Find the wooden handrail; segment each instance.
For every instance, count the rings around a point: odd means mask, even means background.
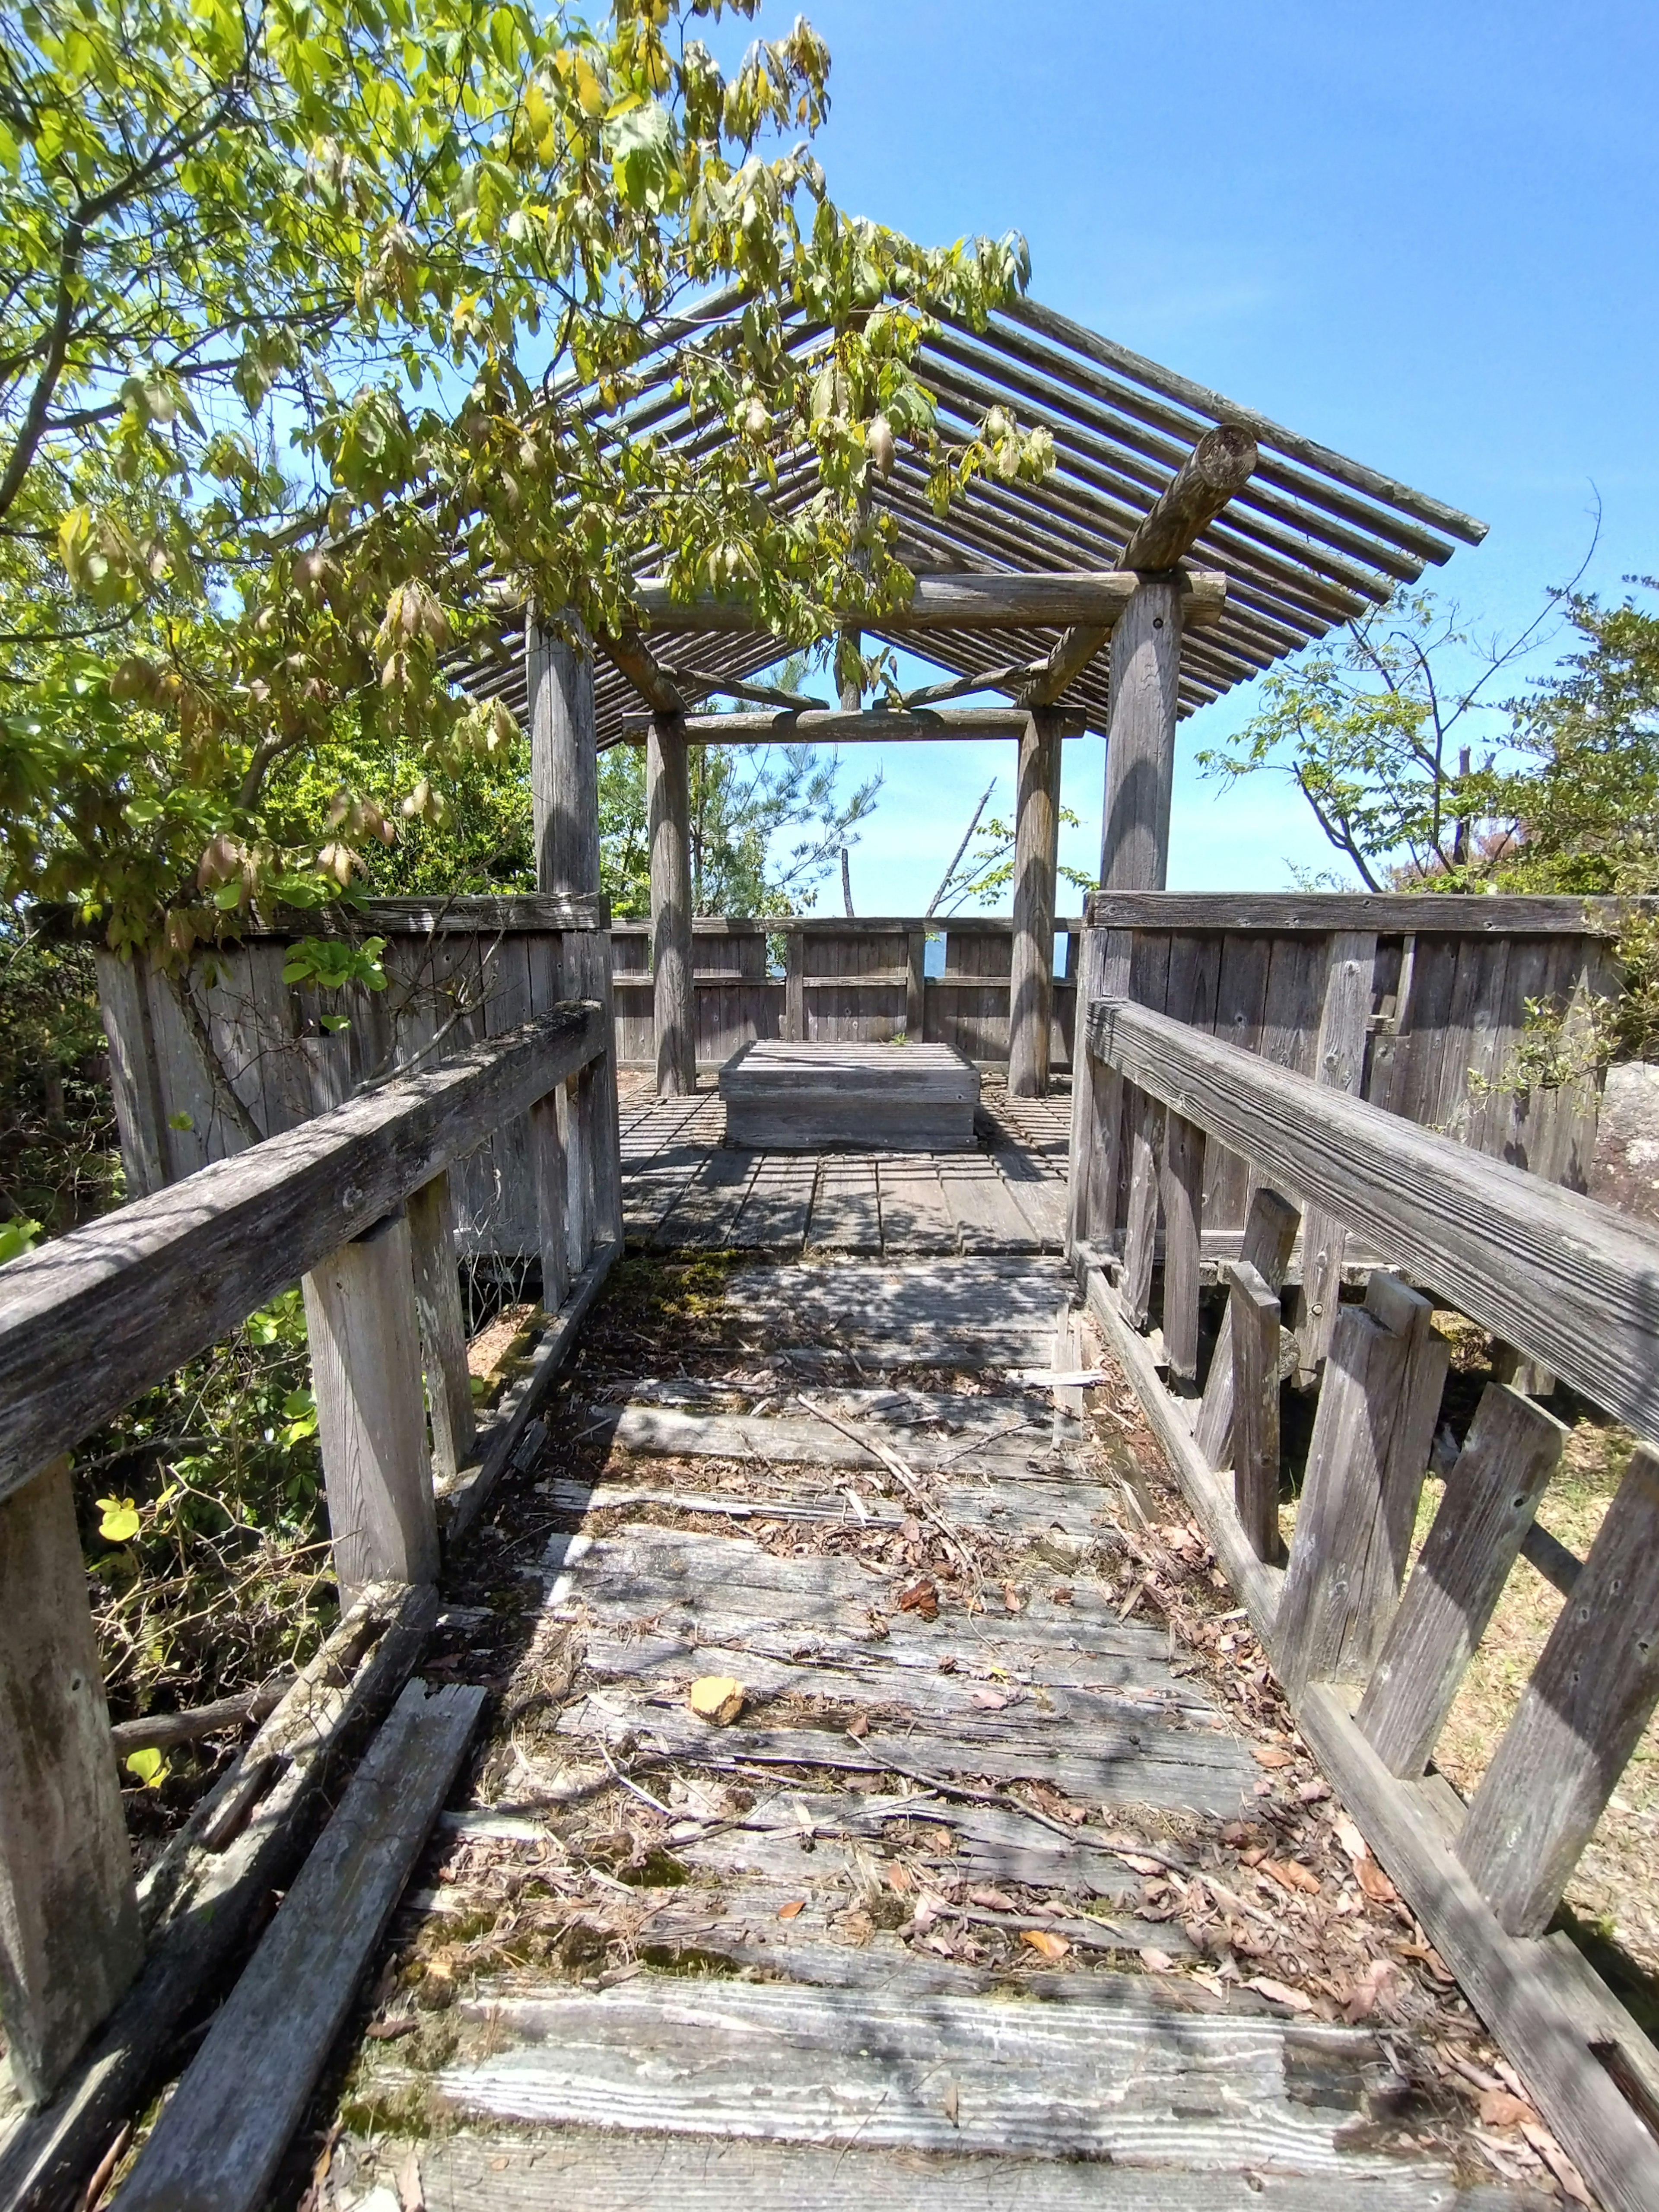
[[[1088,1051],[1158,1101],[1249,1161],[1272,1186],[1329,1210],[1382,1258],[1439,1291],[1468,1315],[1567,1380],[1608,1411],[1650,1435],[1659,1433],[1659,1235],[1604,1205],[1492,1159],[1388,1112],[1125,1000],[1097,1000],[1087,1011]]]
[[[398,1207],[407,1196],[504,1121],[515,1118],[607,1048],[604,1009],[587,1000],[568,1005],[430,1071],[401,1078],[18,1257],[0,1272],[0,1500],[22,1487],[46,1464],[118,1413],[131,1399],[236,1326],[260,1304]]]
[[[1659,913],[1659,899],[1518,895],[1318,893],[1095,892],[1087,902],[1087,926],[1100,929],[1316,933],[1360,930],[1382,935],[1614,936],[1632,912]]]

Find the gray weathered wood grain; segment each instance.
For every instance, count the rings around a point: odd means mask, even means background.
[[[410,1194],[407,1206],[414,1282],[432,1438],[432,1468],[435,1482],[452,1481],[471,1459],[476,1428],[455,1249],[447,1173],[440,1175]]]
[[[1296,1207],[1276,1191],[1260,1186],[1252,1192],[1239,1253],[1239,1263],[1249,1266],[1270,1291],[1282,1287],[1301,1219]],[[1194,1431],[1194,1441],[1202,1457],[1212,1468],[1224,1464],[1231,1443],[1234,1383],[1231,1311],[1224,1313],[1213,1351]]]
[[[1316,1081],[1357,1097],[1364,1092],[1377,937],[1370,932],[1334,932],[1329,942],[1326,983],[1312,1073]],[[1346,1237],[1344,1224],[1322,1208],[1310,1206],[1303,1223],[1303,1279],[1297,1330],[1297,1356],[1302,1376],[1310,1382],[1328,1352],[1338,1311]]]
[[[1239,1261],[1228,1269],[1232,1376],[1231,1459],[1235,1503],[1240,1522],[1258,1557],[1270,1564],[1280,1564],[1283,1552],[1279,1518],[1280,1461],[1279,1357],[1281,1322],[1280,1297],[1248,1262]]]
[[[320,1841],[288,1893],[244,1977],[224,2005],[123,2185],[123,2198],[137,2212],[250,2212],[263,2202],[266,2187],[465,1753],[485,1693],[473,1687],[428,1688],[411,1682],[368,1753]]]

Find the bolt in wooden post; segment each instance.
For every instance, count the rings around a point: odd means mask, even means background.
[[[1283,1285],[1299,1221],[1298,1210],[1275,1192],[1260,1187],[1251,1194],[1242,1243],[1240,1262],[1249,1266],[1272,1291]],[[1194,1437],[1211,1468],[1224,1467],[1231,1449],[1233,1405],[1233,1362],[1231,1313],[1224,1313],[1212,1357]]]
[[[1463,1864],[1511,1936],[1536,1936],[1547,1927],[1574,1868],[1659,1700],[1659,1453],[1642,1443],[1637,1449],[1515,1714],[1471,1804],[1458,1848]]]
[[[1292,1695],[1310,1680],[1365,1683],[1375,1666],[1395,1613],[1448,1367],[1448,1346],[1431,1328],[1432,1306],[1399,1279],[1379,1272],[1371,1277],[1364,1308],[1345,1306],[1339,1316],[1315,1420],[1289,1567],[1275,1626],[1275,1667]]]
[[[1256,1555],[1269,1564],[1278,1563],[1283,1550],[1279,1516],[1280,1464],[1279,1384],[1280,1297],[1252,1266],[1242,1260],[1231,1267],[1229,1296],[1233,1372],[1231,1438],[1234,1496],[1238,1518]]]
[[[1424,1772],[1461,1681],[1500,1595],[1559,1456],[1567,1431],[1522,1393],[1494,1383],[1487,1386],[1357,1714],[1357,1723],[1392,1774],[1414,1779]]]
[[[423,1413],[419,1334],[409,1221],[400,1211],[340,1249],[305,1278],[303,1285],[327,1499],[337,1574],[345,1602],[371,1582],[432,1583],[438,1577],[439,1548],[432,1471]]]
[[[465,1325],[455,1255],[452,1203],[447,1175],[441,1173],[412,1193],[407,1203],[414,1284],[432,1438],[434,1475],[441,1482],[452,1479],[471,1458],[476,1432]]]
[[[1197,1383],[1201,1252],[1200,1224],[1206,1139],[1203,1130],[1172,1110],[1165,1112],[1159,1181],[1164,1223],[1164,1277],[1162,1326],[1171,1386],[1190,1395]]]
[[[0,1507],[0,1996],[13,2078],[26,2100],[43,2102],[137,1972],[143,1954],[131,1863],[83,1562],[75,1518],[68,1459],[56,1460]]]

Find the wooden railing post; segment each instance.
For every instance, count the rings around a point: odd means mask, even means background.
[[[434,1475],[441,1481],[453,1478],[471,1459],[477,1432],[453,1236],[453,1207],[447,1172],[437,1176],[410,1194],[408,1212],[416,1303],[422,1353],[432,1440]]]
[[[1495,1607],[1561,1452],[1566,1432],[1562,1425],[1518,1392],[1495,1383],[1486,1389],[1356,1716],[1358,1725],[1392,1774],[1413,1780],[1423,1773],[1469,1662]]]
[[[1074,1254],[1079,1246],[1115,1249],[1123,1085],[1121,1074],[1089,1051],[1085,1030],[1087,1007],[1097,999],[1124,997],[1128,992],[1133,943],[1131,933],[1087,929],[1084,932],[1073,1082],[1073,1109],[1069,1166],[1067,1250]]]
[[[1270,1291],[1278,1291],[1283,1285],[1299,1222],[1298,1210],[1273,1190],[1259,1187],[1252,1192],[1241,1246],[1240,1261],[1252,1268]],[[1231,1445],[1234,1397],[1231,1309],[1224,1313],[1213,1350],[1194,1437],[1208,1466],[1218,1468],[1224,1464]]]
[[[1162,1327],[1171,1383],[1184,1393],[1192,1394],[1197,1384],[1201,1254],[1201,1206],[1206,1141],[1202,1130],[1171,1109],[1165,1114],[1159,1175],[1164,1243]]]
[[[925,1042],[926,1018],[926,953],[927,933],[925,928],[910,929],[906,934],[906,1037],[912,1042]]]
[[[1129,1153],[1121,1291],[1124,1310],[1137,1329],[1144,1328],[1148,1318],[1158,1212],[1158,1163],[1163,1144],[1164,1107],[1131,1085],[1127,1087],[1124,1112],[1128,1134]]]
[[[137,1972],[143,1952],[129,1845],[66,1458],[58,1458],[0,1504],[0,1996],[13,2078],[27,2102],[43,2102]]]
[[[1283,1552],[1279,1516],[1280,1464],[1279,1386],[1280,1297],[1252,1265],[1241,1260],[1230,1268],[1229,1309],[1233,1373],[1231,1437],[1234,1500],[1240,1522],[1256,1556],[1271,1565],[1279,1563]]]
[[[1364,1683],[1375,1667],[1395,1610],[1444,1384],[1449,1346],[1431,1328],[1432,1305],[1396,1278],[1378,1272],[1371,1276],[1364,1307],[1346,1306],[1339,1315],[1314,1424],[1289,1568],[1276,1625],[1274,1662],[1292,1696],[1310,1680]]]
[[[550,1316],[556,1314],[568,1292],[569,1283],[569,1255],[568,1230],[568,1175],[564,1126],[565,1088],[562,1083],[534,1103],[530,1111],[531,1175],[536,1195],[542,1272],[542,1307]]]
[[[1469,1807],[1458,1854],[1507,1931],[1516,1936],[1541,1934],[1659,1699],[1659,1452],[1644,1443],[1637,1448],[1510,1723]]]
[[[1363,1089],[1376,950],[1376,933],[1338,932],[1331,937],[1315,1071],[1316,1080],[1358,1097]],[[1322,1208],[1310,1206],[1304,1219],[1303,1235],[1303,1280],[1297,1339],[1298,1367],[1303,1382],[1310,1383],[1328,1350],[1340,1302],[1347,1232],[1339,1220]]]
[[[401,1209],[338,1249],[305,1276],[303,1284],[325,1479],[337,1574],[344,1601],[371,1582],[432,1583],[438,1577],[439,1547],[433,1479],[422,1405],[420,1343],[409,1220]]]

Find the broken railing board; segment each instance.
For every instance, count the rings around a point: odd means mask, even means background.
[[[416,1662],[439,1609],[435,1590],[376,1589],[362,1594],[253,1739],[199,1804],[140,1884],[139,1905],[149,1946],[138,1976],[46,2108],[19,2124],[0,2146],[0,2198],[11,2212],[56,2212],[75,2197],[123,2123],[134,2117],[159,2084],[179,2028],[237,1958],[251,1925],[273,1891],[286,1887],[345,1762],[382,1718]],[[263,1765],[270,1778],[240,1830],[216,1851],[201,1841],[228,1803]]]
[[[981,1097],[978,1071],[964,1056],[945,1044],[760,1042],[721,1070],[719,1086],[726,1111],[727,1146],[768,1152],[848,1149],[884,1152],[941,1152],[969,1147],[974,1140],[974,1110]]]
[[[605,1046],[599,1008],[568,1006],[429,1073],[403,1078],[15,1259],[0,1279],[0,1498],[27,1480],[35,1468],[110,1419],[137,1395],[239,1324],[251,1310],[396,1208],[407,1194]]]
[[[0,1505],[0,2001],[13,2080],[21,2096],[37,2105],[57,2087],[84,2043],[138,1971],[143,1952],[133,1872],[103,1686],[102,1664],[87,1595],[87,1572],[77,1534],[69,1462],[60,1457]]]
[[[1593,1200],[1480,1154],[1401,1118],[1121,1000],[1093,1006],[1087,1020],[1091,1048],[1140,1086],[1205,1127],[1210,1136],[1250,1159],[1263,1177],[1338,1216],[1389,1264],[1441,1292],[1461,1310],[1545,1364],[1607,1411],[1641,1430],[1659,1426],[1659,1236]]]
[[[1356,1716],[1358,1726],[1390,1772],[1413,1780],[1425,1771],[1460,1684],[1502,1592],[1560,1453],[1566,1431],[1548,1413],[1512,1389],[1488,1384]]]
[[[121,2192],[128,2212],[255,2212],[265,2190],[460,1765],[486,1693],[474,1686],[429,1687],[417,1680],[401,1696],[153,2130]]]
[[[1535,1936],[1547,1925],[1567,1881],[1659,1700],[1659,1452],[1638,1443],[1509,1726],[1470,1804],[1459,1848],[1463,1863],[1510,1934]]]

